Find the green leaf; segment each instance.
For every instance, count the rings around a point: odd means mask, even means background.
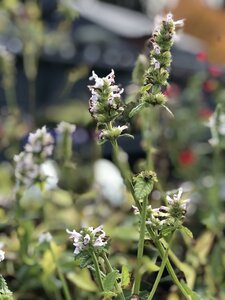
[[[106,276],[103,281],[104,292],[105,291],[111,291],[113,288],[116,281],[118,277],[118,272],[115,270],[113,271],[106,275]]]
[[[90,275],[90,272],[86,269],[81,269],[83,270],[79,270],[75,273],[76,272],[69,272],[66,276],[71,282],[81,289],[86,291],[93,292],[97,291],[98,289],[96,285],[92,279]]]
[[[0,299],[5,300],[11,300],[11,299],[13,300],[12,293],[8,288],[7,284],[5,280],[1,274],[0,277]]]
[[[104,297],[102,298],[101,299],[107,300],[116,299],[114,298],[118,295],[115,293],[110,291],[106,291],[108,292],[104,292],[100,294]]]
[[[122,268],[122,273],[121,284],[122,288],[128,288],[131,282],[130,280],[130,276],[128,268],[126,265],[123,265]]]
[[[145,103],[143,102],[137,105],[137,106],[133,108],[129,114],[130,119],[132,117],[142,109],[145,105]]]
[[[135,183],[134,188],[135,195],[137,198],[138,199],[142,199],[149,195],[153,188],[153,182],[149,181],[146,182],[143,178],[137,178]]]
[[[182,279],[181,284],[190,297],[190,300],[202,300],[202,298],[195,292],[188,287],[186,283],[185,283]]]
[[[152,86],[152,84],[150,83],[146,85],[141,88],[141,93],[144,93],[148,91]]]
[[[187,227],[182,225],[180,229],[182,233],[183,233],[188,236],[188,237],[193,238],[193,234],[192,233]]]

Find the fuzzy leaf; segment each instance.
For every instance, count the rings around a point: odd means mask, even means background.
[[[129,117],[132,117],[142,109],[145,105],[145,103],[143,102],[137,105],[137,106],[133,108],[129,114]]]
[[[125,288],[129,287],[130,283],[130,276],[129,271],[126,265],[123,265],[122,268],[122,273],[121,284],[122,288]]]
[[[135,195],[137,198],[138,199],[142,199],[149,195],[153,188],[153,183],[151,182],[147,182],[142,178],[138,178],[135,183],[134,189],[135,193]]]
[[[115,270],[113,271],[106,275],[106,276],[103,281],[104,291],[111,291],[113,288],[115,283],[118,276],[118,272]]]
[[[0,277],[0,299],[7,300],[11,300],[11,299],[13,300],[12,293],[8,288],[7,284],[5,280],[1,274]]]

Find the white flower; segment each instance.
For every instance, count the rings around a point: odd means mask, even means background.
[[[166,198],[169,205],[172,205],[176,203],[179,203],[181,208],[184,209],[186,209],[187,204],[190,202],[190,199],[188,199],[182,200],[181,197],[183,193],[183,189],[181,188],[179,188],[177,194],[173,194],[172,199],[168,194]]]
[[[71,135],[76,129],[76,125],[68,123],[68,122],[63,121],[61,122],[57,125],[57,129],[56,129],[58,133],[62,134],[66,132],[69,132]]]
[[[104,82],[103,78],[98,77],[98,76],[93,70],[92,72],[92,76],[88,78],[90,79],[88,80],[95,80],[95,83],[93,87],[95,88],[99,88],[103,87],[104,83]]]
[[[4,251],[0,249],[0,262],[2,262],[5,258],[5,252]]]
[[[134,211],[134,215],[136,215],[140,214],[140,212],[138,208],[139,207],[137,207],[133,205],[132,206],[132,207]]]
[[[151,61],[151,64],[155,66],[154,67],[155,69],[159,69],[160,68],[160,64],[158,60],[157,60],[153,57]]]
[[[155,43],[153,44],[153,48],[156,54],[159,55],[161,53],[161,49],[159,45]]]
[[[82,238],[82,235],[75,230],[71,231],[67,229],[66,228],[66,232],[71,235],[69,237],[69,238],[74,240],[74,242],[78,242],[81,236]]]
[[[47,233],[43,233],[39,235],[39,239],[38,239],[40,244],[43,243],[48,242],[46,243],[50,243],[53,237],[52,236],[49,232],[45,232]]]
[[[53,145],[54,141],[52,136],[47,131],[46,127],[44,125],[41,129],[37,129],[35,133],[30,133],[28,139],[28,141],[24,148],[26,152],[31,153],[40,154],[42,158],[46,158],[46,157],[51,155],[53,151]]]
[[[75,230],[71,231],[67,229],[67,233],[69,233],[70,237],[73,241],[73,242],[74,248],[75,246],[74,253],[75,255],[79,254],[82,250],[89,249],[87,248],[91,246],[96,247],[104,246],[108,243],[105,239],[106,235],[103,229],[102,225],[94,229],[93,227],[85,228],[81,229],[80,233]]]

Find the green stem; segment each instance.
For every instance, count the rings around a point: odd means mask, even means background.
[[[169,260],[167,258],[166,265],[167,270],[171,277],[173,281],[177,286],[182,294],[183,294],[186,299],[190,300],[190,298],[188,294],[181,284]],[[159,240],[156,238],[155,237],[154,233],[149,225],[148,227],[147,225],[147,229],[151,237],[151,238],[155,244],[157,248],[162,259],[163,259],[165,251]]]
[[[91,251],[90,254],[91,254],[95,269],[95,272],[99,287],[101,292],[105,291],[104,290],[104,288],[101,276],[101,272],[99,266],[98,260],[94,251]]]
[[[131,193],[135,202],[135,204],[138,208],[140,211],[141,207],[138,200],[135,195],[134,190],[134,188],[132,182],[132,178],[130,172],[127,171],[129,170],[124,170],[123,166],[121,164],[119,157],[119,149],[118,145],[117,140],[111,140],[111,142],[113,150],[113,159],[116,165],[119,169],[122,177],[127,188]],[[112,128],[111,122],[108,126],[110,128]]]
[[[144,246],[145,233],[146,225],[146,217],[147,211],[148,197],[145,197],[143,201],[140,218],[141,216],[140,234],[138,246],[137,261],[137,267],[135,272],[135,276],[133,292],[135,294],[139,294],[141,279],[140,269],[141,267],[143,254]]]
[[[173,235],[172,233],[170,240],[170,241],[167,247],[165,252],[164,253],[162,261],[159,272],[158,273],[155,281],[149,296],[147,300],[152,300],[154,296],[160,281],[164,270],[168,259],[168,256],[171,243]]]
[[[55,264],[59,278],[62,284],[63,291],[65,296],[65,300],[72,300],[71,296],[70,295],[69,289],[66,282],[65,278],[58,265],[58,263],[54,252],[50,244],[49,243],[49,247],[52,257],[52,258]]]
[[[125,300],[125,297],[123,293],[122,289],[119,285],[116,279],[115,286],[115,287],[118,293],[118,295],[121,300]],[[103,256],[106,266],[108,272],[112,272],[113,270],[113,269],[108,258],[106,254],[104,252]]]

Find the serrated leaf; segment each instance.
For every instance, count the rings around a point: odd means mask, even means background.
[[[2,275],[0,275],[0,299],[13,299],[12,296],[12,292],[9,290],[6,282]]]
[[[122,271],[121,284],[122,288],[126,288],[129,287],[131,281],[130,280],[130,276],[129,271],[126,265],[123,265],[122,267]]]
[[[103,281],[104,292],[105,291],[111,291],[113,288],[115,283],[118,276],[118,272],[115,270],[113,271],[106,275],[106,276]]]
[[[130,119],[132,117],[142,109],[145,105],[145,103],[143,102],[137,105],[137,106],[133,108],[129,114]]]
[[[117,295],[117,294],[111,291],[106,291],[108,292],[104,292],[100,294],[102,295],[104,300],[108,300],[115,299],[115,298]]]
[[[137,198],[138,199],[142,199],[149,195],[152,190],[153,186],[153,183],[151,182],[147,182],[142,178],[138,178],[135,183],[134,188],[135,195]]]
[[[182,225],[180,229],[184,234],[191,238],[193,238],[193,234],[192,233],[187,227]]]

